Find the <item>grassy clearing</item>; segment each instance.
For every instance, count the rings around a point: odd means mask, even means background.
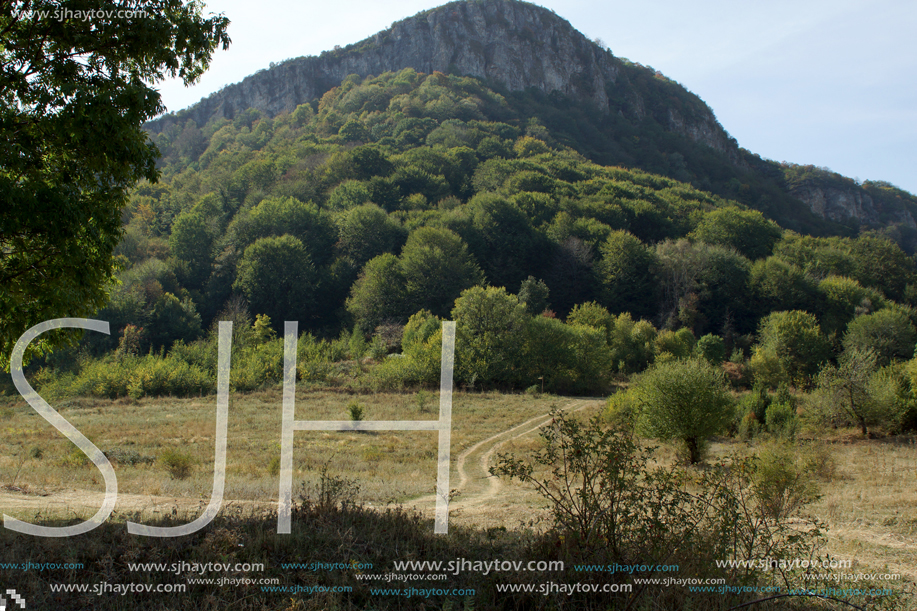
[[[856,560],[861,568],[899,573],[917,583],[917,440],[913,436],[874,440],[859,440],[835,439],[830,448],[836,467],[836,474],[829,485],[823,487],[821,499],[810,507],[810,511],[827,522],[829,529],[829,552]]]
[[[282,397],[278,389],[232,396],[230,406],[226,501],[218,521],[181,546],[126,535],[124,520],[154,523],[165,518],[182,523],[196,516],[211,490],[215,398],[119,400],[74,399],[54,406],[114,460],[121,495],[145,495],[143,510],[122,502],[108,523],[73,546],[4,534],[0,541],[3,558],[58,562],[79,558],[96,569],[115,553],[140,561],[194,559],[203,562],[226,558],[267,560],[284,583],[355,584],[352,577],[279,572],[279,563],[312,560],[338,562],[367,558],[389,571],[393,560],[446,558],[547,557],[543,547],[531,547],[545,525],[542,500],[519,483],[502,481],[486,503],[463,502],[496,486],[484,473],[485,449],[524,455],[540,446],[536,433],[507,435],[467,455],[468,485],[453,501],[449,538],[432,537],[432,524],[421,515],[385,513],[381,506],[431,495],[435,485],[436,435],[431,432],[390,433],[296,432],[294,453],[295,485],[315,489],[323,465],[329,474],[359,483],[358,506],[349,513],[303,508],[294,518],[294,535],[278,537],[271,501],[276,501]],[[917,439],[906,437],[864,440],[840,432],[820,441],[834,463],[819,500],[805,510],[828,525],[828,542],[822,553],[854,561],[852,573],[885,572],[902,574],[902,581],[870,584],[908,592],[890,608],[917,609],[912,593],[917,592]],[[80,490],[104,491],[100,475],[72,446],[20,399],[0,398],[0,410],[5,411],[2,434],[7,451],[0,457],[0,484],[9,492],[62,496]],[[433,607],[401,606],[371,598],[364,587],[353,596],[283,598],[247,588],[221,595],[219,590],[151,602],[114,600],[99,608],[222,608],[225,603],[244,609],[455,608],[551,608],[549,601],[515,597],[509,607],[493,592],[494,580],[452,579],[449,587],[477,585],[487,594],[472,601],[440,601]],[[492,437],[549,410],[552,403],[571,404],[571,399],[490,393],[455,394],[452,443],[453,458]],[[364,409],[366,420],[436,419],[438,395],[422,400],[412,393],[355,394],[308,389],[297,394],[296,419],[350,420],[348,406],[357,401]],[[4,508],[2,512],[31,522],[84,519],[96,511],[62,505],[56,509]],[[62,609],[81,608],[89,599],[51,600],[45,586],[25,580],[19,583],[34,599]],[[754,445],[722,439],[709,447],[712,457],[748,452]],[[162,455],[188,456],[192,469],[186,478],[174,477]],[[111,570],[112,580],[137,581],[119,560]],[[669,445],[656,451],[657,463],[672,463],[678,453]],[[80,581],[80,574],[54,576],[57,582]],[[579,574],[554,578],[559,583],[582,580]],[[188,498],[188,505],[176,509],[173,497]],[[691,608],[720,609],[712,600]],[[832,587],[863,587],[864,583],[841,582]],[[398,552],[378,553],[374,549],[394,545]],[[594,407],[579,412],[584,416],[594,413]],[[460,478],[453,468],[453,487]]]
[[[75,399],[54,407],[115,462],[120,493],[209,499],[213,475],[215,397],[208,398],[120,400]],[[433,432],[302,432],[294,434],[294,483],[315,485],[322,465],[329,464],[329,473],[357,481],[364,501],[373,504],[401,502],[435,492],[437,434]],[[39,494],[74,488],[103,492],[101,476],[81,452],[22,401],[7,399],[4,405],[11,415],[3,424],[8,449],[0,458],[0,484]],[[232,396],[230,401],[226,490],[225,498],[248,501],[276,501],[278,488],[277,465],[280,449],[282,395],[278,389]],[[452,453],[456,455],[475,443],[546,411],[558,398],[490,393],[455,393],[453,403]],[[297,393],[296,419],[350,420],[348,406],[356,401],[363,407],[365,420],[430,420],[438,418],[438,393],[427,393],[429,399],[422,403],[414,393],[354,395],[327,391],[304,391]],[[179,454],[190,462],[190,474],[184,478],[174,477],[162,457]],[[426,402],[423,413],[418,406]]]

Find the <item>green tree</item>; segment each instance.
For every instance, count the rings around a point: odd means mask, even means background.
[[[613,364],[616,371],[623,373],[631,373],[640,371],[646,368],[653,355],[654,349],[654,343],[657,333],[656,329],[646,320],[634,321],[629,313],[623,313],[616,317],[610,333],[609,346],[612,351]]]
[[[813,310],[818,307],[820,299],[815,283],[797,266],[773,256],[755,261],[751,268],[748,281],[748,294],[752,310],[758,315],[763,316],[773,311],[790,310]]]
[[[211,272],[212,258],[211,250],[214,239],[211,228],[203,214],[199,212],[189,212],[181,215],[175,219],[169,241],[172,254],[180,262],[179,267],[186,288],[200,289]]]
[[[712,334],[707,334],[700,338],[694,348],[695,352],[712,364],[718,366],[722,364],[726,357],[726,351],[723,339],[716,335]]]
[[[406,348],[415,344],[420,344],[427,341],[435,332],[441,328],[441,321],[431,313],[425,310],[421,310],[411,316],[404,328],[402,338],[402,346]]]
[[[576,305],[567,317],[567,323],[575,325],[589,326],[601,330],[606,338],[606,342],[610,342],[611,335],[615,325],[615,318],[606,309],[594,301]]]
[[[693,353],[696,343],[696,339],[692,332],[687,328],[682,328],[677,331],[665,330],[660,331],[655,337],[654,344],[657,360],[663,360],[666,358],[687,358]]]
[[[706,439],[722,431],[733,416],[733,403],[725,377],[721,369],[713,366],[704,359],[693,358],[666,361],[655,365],[640,376],[629,391],[638,405],[637,428],[642,434],[663,440],[676,439],[684,442],[691,463],[699,463]]]
[[[502,288],[476,286],[463,291],[451,313],[452,319],[456,321],[456,378],[470,383],[513,383],[520,376],[521,348],[525,343],[528,315],[516,296],[508,293]]]
[[[652,269],[655,263],[655,257],[637,237],[625,231],[614,231],[600,247],[600,260],[595,265],[596,279],[600,285],[601,303],[613,313],[628,312],[637,315],[650,315],[655,313],[655,302],[656,282]]]
[[[407,299],[406,281],[398,258],[390,253],[385,253],[370,260],[364,267],[359,278],[351,288],[351,293],[346,303],[347,309],[351,314],[362,332],[369,333],[382,323],[390,320],[403,321],[411,307]]]
[[[400,257],[401,268],[405,278],[407,295],[412,310],[427,309],[437,315],[444,315],[463,290],[484,282],[484,275],[458,235],[446,229],[424,227],[411,232]]]
[[[234,288],[242,292],[248,300],[253,312],[268,315],[277,328],[287,320],[311,321],[317,318],[318,298],[320,294],[319,275],[306,248],[300,240],[290,235],[262,238],[247,247],[239,263]]]
[[[883,306],[885,301],[880,293],[872,289],[863,286],[853,278],[837,276],[828,276],[818,283],[818,290],[821,296],[823,310],[821,316],[823,329],[829,334],[842,331],[856,315],[873,311]]]
[[[57,317],[90,315],[105,303],[115,270],[113,254],[121,233],[121,215],[129,190],[141,177],[155,182],[157,150],[141,126],[164,110],[155,84],[167,77],[181,77],[187,85],[196,81],[207,67],[214,49],[228,46],[227,19],[221,15],[205,18],[198,3],[175,0],[146,0],[129,5],[146,13],[125,12],[126,5],[108,0],[91,0],[67,9],[106,11],[106,16],[93,19],[60,19],[61,3],[51,0],[0,4],[0,195],[4,211],[0,216],[0,360],[6,365],[12,345],[28,327]],[[66,335],[45,334],[29,347],[33,355],[67,339]]]
[[[372,258],[387,252],[397,251],[404,242],[406,233],[397,222],[389,217],[383,209],[374,204],[365,204],[352,209],[339,218],[338,225],[339,240],[336,247],[340,253],[351,260],[355,265],[362,266]]]
[[[917,341],[917,333],[907,313],[897,308],[886,308],[873,313],[859,316],[849,323],[843,341],[845,351],[856,349],[863,351],[868,350],[874,351],[879,366],[886,366],[894,360],[908,360],[914,355],[914,348]]]
[[[828,363],[820,373],[816,389],[811,402],[811,408],[822,421],[837,424],[852,423],[859,427],[864,436],[870,436],[869,427],[894,424],[896,414],[894,397],[890,399],[884,393],[876,393],[877,388],[871,384],[878,371],[877,355],[871,350],[853,349],[842,353],[837,366]]]
[[[831,355],[831,345],[821,331],[817,319],[809,313],[795,310],[775,312],[762,319],[759,326],[759,343],[751,362],[757,376],[761,375],[767,383],[775,386],[780,382],[794,383],[802,382],[817,373],[820,367]]]
[[[195,340],[201,333],[201,317],[197,312],[194,303],[188,298],[181,300],[171,293],[164,293],[155,303],[150,316],[149,339],[153,348],[157,349],[161,346],[169,347],[177,340],[188,342]]]
[[[239,213],[228,228],[225,241],[238,250],[242,250],[259,239],[272,236],[280,236],[288,234],[300,240],[312,259],[317,264],[325,264],[333,255],[333,246],[337,240],[336,228],[330,215],[311,202],[304,203],[292,197],[271,197],[263,200],[256,206],[248,211]]]
[[[744,300],[740,297],[745,289],[750,265],[747,259],[727,247],[702,243],[692,243],[683,239],[675,241],[666,241],[656,245],[657,275],[662,288],[662,302],[668,325],[702,330],[711,323],[719,328],[725,321],[728,312],[744,308]]]
[[[915,271],[915,262],[894,242],[887,238],[873,235],[862,235],[852,242],[851,252],[855,259],[854,274],[861,284],[878,290],[891,299],[899,300],[904,297],[907,284],[912,283]]]
[[[485,193],[477,195],[470,200],[465,208],[473,231],[465,237],[475,257],[482,265],[488,280],[495,286],[513,287],[523,280],[543,257],[542,253],[547,250],[538,235],[533,230],[525,214],[514,204],[494,194]]]
[[[768,220],[757,210],[741,210],[737,208],[729,207],[714,210],[704,215],[701,221],[689,237],[710,244],[715,244],[733,248],[749,259],[756,260],[769,256],[782,234],[782,230],[773,222]]]
[[[525,306],[527,312],[531,315],[539,315],[543,312],[548,309],[549,305],[548,299],[549,295],[549,290],[546,284],[541,280],[537,279],[533,276],[529,276],[521,285],[518,294],[519,299]]]
[[[607,393],[609,378],[613,368],[612,353],[607,343],[604,329],[575,324],[568,325],[554,318],[535,316],[529,322],[524,365],[519,373],[524,385],[536,384],[542,379],[546,389],[556,393]]]

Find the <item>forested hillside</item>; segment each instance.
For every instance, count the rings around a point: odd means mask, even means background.
[[[98,313],[117,333],[85,337],[82,349],[96,355],[183,354],[204,380],[215,356],[212,334],[208,356],[188,356],[218,318],[244,321],[252,347],[272,340],[289,319],[318,338],[341,339],[317,348],[325,361],[425,348],[435,361],[436,319],[457,318],[478,336],[499,335],[468,348],[481,352],[458,364],[460,381],[526,388],[547,376],[556,390],[587,391],[604,388],[613,372],[638,372],[664,353],[682,357],[696,350],[697,338],[739,363],[753,356],[770,367],[773,384],[817,373],[818,365],[842,349],[848,323],[882,315],[879,334],[906,338],[887,355],[888,359],[910,358],[913,348],[914,262],[891,239],[865,231],[857,237],[812,237],[784,229],[758,211],[672,179],[640,171],[597,165],[564,144],[550,127],[521,113],[515,103],[475,79],[405,70],[365,79],[351,77],[316,101],[270,119],[254,110],[198,127],[192,121],[154,136],[162,154],[160,183],[138,185],[124,215],[125,233],[117,252],[123,268],[109,304]],[[826,348],[810,364],[786,355],[779,338],[767,353],[765,326],[780,312],[807,312]],[[435,366],[416,355],[400,364],[399,384],[435,379]],[[276,352],[247,386],[279,379],[279,343]],[[120,390],[108,388],[102,394],[128,393],[127,381]]]

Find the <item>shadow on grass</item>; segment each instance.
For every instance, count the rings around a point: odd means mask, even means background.
[[[668,576],[576,570],[559,534],[451,527],[449,535],[433,535],[432,521],[401,509],[377,511],[354,505],[333,506],[304,503],[294,509],[291,535],[276,534],[276,515],[220,515],[211,525],[193,535],[172,539],[140,537],[128,534],[124,522],[138,517],[118,515],[86,535],[60,539],[30,537],[0,528],[0,558],[7,563],[82,564],[82,568],[0,569],[0,587],[15,590],[27,603],[26,609],[85,610],[157,610],[190,609],[201,611],[222,609],[302,611],[372,609],[514,610],[545,609],[724,610],[757,597],[751,594],[690,593],[685,586],[634,588],[632,592],[600,592],[604,587],[631,583],[635,576]],[[565,559],[565,570],[487,570],[472,563],[548,561]],[[462,570],[395,569],[396,561],[464,562]],[[803,609],[813,601],[785,599],[754,605],[750,609]],[[60,591],[59,584],[85,587],[85,591]],[[166,518],[155,525],[173,526],[184,522]],[[500,592],[508,584],[531,591]],[[230,565],[230,570],[212,570],[215,563]],[[69,522],[44,522],[47,526],[64,526]],[[199,567],[210,563],[211,570],[202,574]],[[192,582],[198,579],[213,579],[210,583]],[[579,592],[562,591],[579,585]],[[135,591],[122,593],[129,584]],[[369,575],[382,577],[367,581]]]

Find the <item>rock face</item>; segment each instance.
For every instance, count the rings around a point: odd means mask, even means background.
[[[883,224],[882,216],[889,216],[894,223],[917,229],[917,224],[908,209],[903,206],[881,206],[864,190],[858,187],[849,187],[825,185],[815,181],[807,181],[791,189],[790,194],[808,205],[812,212],[823,218],[842,223],[852,219],[862,225],[878,225]]]
[[[158,132],[174,121],[192,119],[200,126],[215,117],[231,118],[243,109],[256,108],[271,116],[294,109],[297,105],[320,97],[352,73],[365,77],[409,67],[424,73],[440,72],[482,78],[513,91],[536,88],[547,93],[557,92],[591,104],[605,112],[619,112],[637,121],[646,113],[640,94],[627,81],[624,64],[609,51],[587,39],[567,22],[545,8],[515,0],[465,0],[445,5],[404,20],[359,43],[315,57],[304,57],[288,60],[227,87],[176,116],[168,115],[149,123],[147,128]],[[738,149],[717,122],[712,112],[698,100],[703,115],[688,122],[674,110],[661,121],[665,128],[730,154]],[[628,103],[613,107],[611,97]]]

